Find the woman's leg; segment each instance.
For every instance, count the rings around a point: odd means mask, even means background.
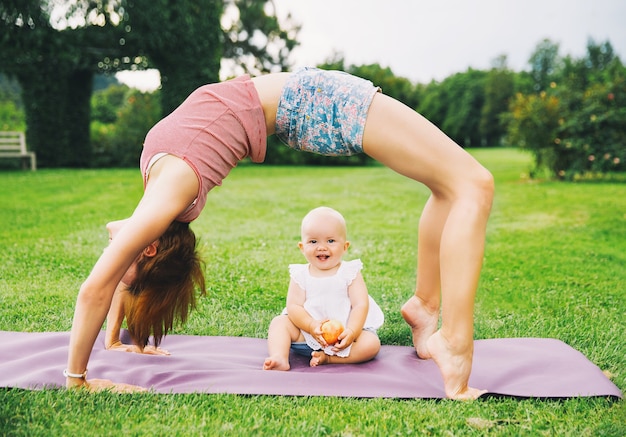
[[[406,322],[411,326],[414,346],[419,357],[423,359],[431,358],[426,344],[429,337],[436,332],[439,318],[441,285],[440,258],[440,247],[443,228],[449,213],[449,203],[432,195],[426,203],[419,222],[418,243],[418,271],[415,294],[402,306],[401,312]]]
[[[297,341],[301,335],[300,331],[291,321],[287,315],[279,315],[272,320],[268,332],[268,352],[269,356],[264,360],[263,370],[283,370],[285,371],[290,369],[289,358],[291,343]]]
[[[369,111],[364,134],[364,152],[401,174],[427,185],[432,192],[420,219],[418,246],[418,275],[415,295],[403,306],[403,315],[412,328],[417,353],[424,358],[433,358],[439,367],[444,380],[446,395],[451,398],[475,398],[483,392],[468,387],[473,355],[473,318],[474,300],[482,264],[487,220],[490,212],[493,195],[493,178],[487,170],[429,121],[405,105],[383,94],[375,96]],[[435,331],[440,299],[442,320],[440,331]]]

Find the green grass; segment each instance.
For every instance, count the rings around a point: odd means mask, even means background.
[[[288,281],[287,264],[303,261],[297,246],[300,218],[313,207],[323,204],[337,208],[347,217],[351,242],[349,258],[361,257],[369,290],[388,316],[380,334],[383,344],[411,345],[410,333],[398,310],[414,288],[417,223],[428,190],[384,168],[302,168],[247,165],[235,169],[227,180],[210,194],[205,211],[193,225],[206,258],[209,295],[203,299],[187,325],[178,328],[175,333],[264,337],[271,318],[282,309]],[[530,169],[530,157],[512,149],[474,150],[475,156],[495,174],[497,186],[494,208],[489,225],[484,266],[476,307],[476,338],[521,337],[557,337],[581,351],[608,374],[623,392],[626,388],[626,300],[626,185],[618,183],[566,183],[529,181],[521,176]],[[626,404],[589,397],[562,401],[491,399],[468,403],[426,400],[356,399],[223,395],[89,394],[54,390],[44,391],[0,390],[0,435],[48,436],[87,435],[286,435],[318,435],[357,436],[384,435],[534,435],[618,436],[626,434]],[[142,193],[141,179],[138,170],[44,170],[36,172],[0,172],[0,330],[31,331],[69,331],[77,290],[107,242],[105,222],[129,216]]]

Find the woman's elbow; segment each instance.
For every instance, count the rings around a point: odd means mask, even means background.
[[[112,298],[111,294],[106,292],[105,288],[96,285],[87,280],[81,286],[77,298],[77,305],[84,305],[90,307],[95,307],[110,306],[111,298]]]

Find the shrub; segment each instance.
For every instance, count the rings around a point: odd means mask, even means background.
[[[610,84],[597,84],[590,86],[584,93],[573,93],[567,98],[569,111],[564,111],[564,117],[559,120],[558,135],[555,140],[558,159],[554,171],[557,176],[561,178],[571,179],[589,174],[600,174],[626,171],[625,161],[626,157],[626,92],[625,81],[621,79]]]
[[[559,99],[554,96],[549,96],[545,91],[539,94],[526,95],[517,93],[511,105],[511,110],[507,117],[509,121],[509,141],[532,152],[535,159],[535,167],[532,175],[544,168],[551,169],[558,167],[554,141],[559,124],[560,106]]]
[[[114,122],[91,121],[91,138],[93,150],[93,166],[98,167],[137,167],[144,139],[148,131],[160,118],[161,111],[158,92],[152,93],[143,93],[131,88],[126,94],[120,107],[118,108]]]
[[[512,102],[508,128],[509,141],[531,151],[535,159],[534,175],[544,169],[548,171],[550,176],[569,180],[614,172],[625,172],[626,155],[626,82],[623,76],[616,76],[612,82],[591,84],[583,92],[566,86],[562,91],[554,81],[549,91],[534,95],[526,95],[518,94]]]
[[[25,116],[23,110],[19,109],[13,101],[8,100],[6,101],[0,101],[0,130],[5,131],[19,131],[24,132],[26,129]]]
[[[129,87],[125,85],[114,84],[100,91],[93,93],[91,100],[91,115],[92,121],[98,121],[104,123],[113,123],[117,120],[119,109],[123,106],[128,95],[131,91]]]

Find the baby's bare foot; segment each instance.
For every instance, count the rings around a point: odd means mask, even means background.
[[[281,357],[269,357],[264,360],[263,370],[277,370],[286,371],[290,370],[290,366],[289,361]]]
[[[425,359],[432,358],[427,346],[427,340],[437,331],[438,319],[438,312],[432,312],[427,309],[419,298],[414,295],[402,306],[401,311],[402,316],[411,328],[412,332],[413,343],[416,351],[419,358]]]
[[[322,351],[313,351],[312,353],[312,357],[310,361],[310,366],[313,367],[326,364],[329,362],[329,356],[325,353]]]
[[[486,392],[486,390],[481,390],[467,386],[471,371],[473,354],[473,343],[461,353],[455,352],[451,346],[442,335],[439,330],[428,339],[427,345],[430,352],[431,356],[439,368],[443,378],[446,396],[451,399],[464,400],[472,400],[477,398]]]

